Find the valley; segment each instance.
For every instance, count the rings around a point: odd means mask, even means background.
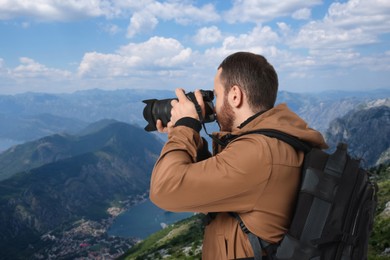
[[[114,259],[122,255],[130,248],[140,241],[140,238],[108,235],[108,231],[115,221],[119,214],[145,201],[149,193],[144,193],[129,200],[122,202],[123,207],[114,207],[107,210],[110,215],[109,218],[96,221],[85,219],[81,219],[71,224],[71,226],[62,230],[56,230],[43,234],[40,239],[46,246],[34,253],[34,258],[39,259],[62,259],[64,258],[71,259],[83,257],[94,258],[102,257],[105,259]]]

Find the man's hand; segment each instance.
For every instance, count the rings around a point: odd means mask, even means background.
[[[187,98],[183,89],[178,88],[175,92],[177,97],[178,97],[178,100],[172,100],[171,103],[172,107],[171,114],[171,119],[170,121],[174,126],[178,120],[185,117],[190,117],[199,120],[199,117],[194,104],[192,101]],[[195,94],[196,99],[200,106],[201,107],[203,116],[205,115],[205,107],[204,103],[203,98],[200,91],[196,89]]]
[[[196,110],[195,106],[193,102],[187,98],[183,89],[178,88],[175,91],[178,100],[172,100],[171,103],[172,106],[170,122],[168,122],[166,127],[163,127],[161,120],[157,120],[156,125],[158,132],[162,133],[166,133],[170,131],[178,120],[185,117],[191,117],[200,120]],[[205,107],[202,95],[199,89],[194,92],[197,101],[201,108],[203,116],[205,116]]]
[[[163,133],[168,133],[170,128],[174,127],[173,126],[171,122],[168,122],[166,127],[164,127],[161,120],[159,118],[156,123],[156,127],[158,132]]]

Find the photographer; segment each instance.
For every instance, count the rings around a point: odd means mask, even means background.
[[[323,148],[327,147],[321,134],[311,128],[284,104],[274,107],[278,88],[278,78],[274,69],[263,56],[245,52],[238,52],[227,57],[218,68],[214,82],[214,93],[216,97],[215,110],[221,132],[213,134],[219,141],[213,143],[215,153],[212,157],[207,151],[207,143],[200,137],[201,123],[194,103],[189,100],[181,89],[176,90],[177,100],[172,100],[171,120],[165,128],[159,120],[156,126],[159,132],[168,132],[168,139],[154,168],[151,181],[150,198],[155,204],[164,209],[177,212],[197,212],[208,213],[219,212],[205,229],[202,255],[203,259],[235,259],[253,257],[254,254],[246,234],[242,231],[237,220],[227,212],[237,212],[249,230],[269,243],[278,243],[289,226],[300,179],[300,169],[303,159],[303,152],[297,151],[289,145],[277,139],[258,134],[239,135],[249,131],[261,129],[275,129],[297,137],[315,146]],[[195,91],[196,99],[204,114],[204,103],[200,91]],[[233,140],[229,141],[230,136],[240,136]]]

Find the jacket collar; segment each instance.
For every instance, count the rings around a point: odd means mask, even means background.
[[[239,129],[241,129],[246,125],[252,121],[257,117],[261,115],[262,114],[268,110],[263,110],[265,111],[261,111],[251,116],[238,126]]]

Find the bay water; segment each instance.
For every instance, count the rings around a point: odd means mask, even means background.
[[[108,235],[112,236],[127,237],[134,237],[138,238],[143,239],[152,234],[160,230],[167,225],[172,224],[182,219],[192,216],[194,214],[189,212],[183,213],[175,213],[166,211],[161,209],[156,206],[148,199],[143,202],[135,206],[124,212],[117,217],[112,225],[108,231]]]

